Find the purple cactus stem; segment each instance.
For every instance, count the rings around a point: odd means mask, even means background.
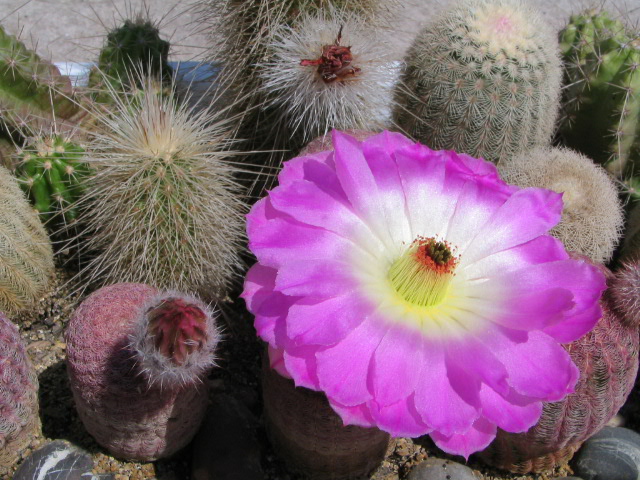
[[[123,283],[102,288],[90,295],[79,307],[71,318],[67,332],[68,370],[77,410],[88,432],[114,456],[127,459],[149,461],[169,456],[188,444],[202,421],[208,401],[208,390],[203,378],[214,363],[213,352],[220,337],[211,310],[197,298],[177,292],[159,292],[154,288],[141,284]]]

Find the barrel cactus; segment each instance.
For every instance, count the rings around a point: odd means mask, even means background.
[[[543,413],[538,423],[527,432],[516,434],[499,430],[496,439],[480,456],[486,463],[517,473],[542,472],[568,461],[583,442],[603,428],[622,406],[633,388],[638,368],[640,309],[640,264],[634,263],[626,265],[614,275],[608,272],[608,288],[601,300],[603,315],[594,329],[583,337],[565,346],[581,373],[575,392],[559,402],[544,404]]]
[[[83,180],[89,173],[88,165],[84,161],[84,148],[64,136],[56,134],[50,134],[35,139],[20,151],[18,158],[16,174],[21,186],[45,222],[53,218],[60,218],[66,225],[76,219],[77,215],[76,203],[83,189]]]
[[[48,236],[38,217],[26,199],[17,181],[6,168],[0,166],[0,232],[4,233],[0,237],[0,310],[10,314],[32,307],[46,291],[53,276],[54,268],[52,247]]]
[[[610,175],[601,167],[585,156],[566,148],[539,147],[500,162],[498,168],[501,178],[508,183],[524,187],[536,187],[549,189],[563,194],[563,210],[561,220],[549,233],[562,241],[566,249],[586,255],[593,261],[605,263],[610,260],[621,237],[624,219],[623,212],[616,185]]]
[[[195,297],[172,291],[160,291],[143,284],[122,283],[101,288],[89,296],[73,314],[66,332],[68,369],[71,387],[79,415],[89,433],[113,455],[121,458],[150,461],[171,455],[187,445],[196,432],[204,416],[208,402],[207,384],[203,380],[214,363],[214,352],[220,336],[211,310]]]
[[[407,66],[397,90],[396,121],[401,128],[417,140],[435,149],[451,149],[497,162],[533,147],[548,144],[554,131],[560,97],[561,67],[555,34],[534,9],[517,0],[464,0],[443,14],[437,21],[420,32],[408,52],[405,61]]]
[[[38,381],[36,372],[27,354],[25,345],[20,336],[18,329],[4,314],[0,313],[0,410],[2,417],[0,424],[0,467],[8,467],[12,465],[38,432],[40,428],[40,421],[38,413]]]
[[[640,169],[640,80],[640,36],[638,32],[627,29],[623,23],[614,19],[605,11],[595,7],[573,17],[560,35],[561,49],[566,66],[566,86],[563,100],[564,116],[560,130],[564,143],[602,164],[615,176],[627,179],[635,177]]]

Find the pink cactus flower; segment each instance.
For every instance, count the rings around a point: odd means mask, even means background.
[[[503,183],[492,163],[450,151],[434,151],[399,134],[384,132],[360,142],[340,132],[333,132],[334,150],[295,158],[285,164],[279,176],[279,185],[254,206],[247,219],[250,248],[259,261],[247,274],[243,296],[255,319],[256,332],[269,344],[271,365],[298,385],[323,392],[346,425],[375,426],[395,436],[417,437],[428,433],[442,450],[467,457],[493,441],[497,427],[509,432],[525,432],[539,420],[543,401],[558,401],[573,391],[580,373],[560,343],[571,342],[591,330],[602,314],[598,302],[605,285],[604,275],[593,265],[570,258],[560,242],[546,233],[561,219],[562,195],[539,188],[522,189]]]

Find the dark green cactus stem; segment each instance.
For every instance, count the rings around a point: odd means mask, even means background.
[[[0,120],[18,127],[32,118],[45,119],[59,118],[64,119],[69,118],[79,110],[79,106],[71,97],[72,91],[70,81],[67,77],[62,76],[56,67],[51,63],[43,60],[34,52],[28,49],[14,36],[7,34],[0,26]]]
[[[43,220],[47,221],[61,214],[66,224],[72,221],[77,217],[77,210],[75,204],[83,191],[82,180],[91,173],[89,166],[83,161],[84,149],[78,145],[69,141],[58,135],[52,135],[45,138],[39,139],[22,151],[16,173],[22,187],[37,211],[43,216]]]
[[[609,172],[620,178],[630,179],[640,174],[640,144],[638,140],[640,133],[640,39],[637,32],[628,31],[621,22],[611,19],[606,11],[591,9],[571,18],[570,22],[560,34],[561,49],[566,66],[566,84],[563,101],[565,113],[560,132],[566,145],[580,151],[605,166]]]
[[[126,20],[124,25],[109,32],[105,45],[101,51],[98,64],[98,68],[91,73],[89,83],[91,87],[98,88],[106,79],[117,92],[126,91],[134,86],[141,89],[142,85],[131,85],[131,79],[152,76],[167,81],[171,78],[171,70],[167,62],[170,44],[161,38],[157,26],[151,21],[140,16],[135,20]],[[105,100],[106,96],[98,95],[98,101]]]

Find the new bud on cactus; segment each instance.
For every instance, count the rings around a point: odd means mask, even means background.
[[[29,358],[17,327],[2,313],[0,313],[0,461],[0,467],[9,467],[15,462],[21,453],[29,444],[40,428],[40,421],[38,413],[38,381],[36,372]]]
[[[0,310],[11,314],[32,307],[47,290],[54,272],[53,252],[49,238],[42,224],[21,190],[18,182],[6,168],[0,166],[0,238]]]
[[[638,364],[640,309],[640,264],[630,262],[614,275],[608,273],[608,288],[600,302],[604,314],[594,329],[583,337],[565,346],[573,361],[580,370],[580,378],[573,394],[558,402],[544,404],[542,416],[536,425],[524,433],[510,433],[499,430],[496,439],[480,456],[486,463],[517,473],[549,471],[559,464],[566,463],[583,442],[602,429],[624,404],[633,387],[638,369]]]
[[[594,164],[592,160],[569,149],[540,147],[503,160],[497,165],[501,178],[508,183],[524,187],[546,188],[563,194],[563,208],[561,220],[549,233],[562,241],[566,249],[589,256],[595,262],[606,262],[610,260],[622,234],[624,217],[616,186],[611,178],[603,168]]]
[[[212,310],[196,297],[174,291],[162,292],[143,284],[122,283],[101,288],[88,297],[73,314],[66,334],[69,376],[77,410],[88,432],[116,457],[149,461],[171,455],[186,445],[196,432],[204,415],[208,401],[207,386],[203,379],[215,362],[215,349],[220,338]]]
[[[464,0],[442,15],[437,21],[420,32],[409,50],[405,60],[407,67],[397,91],[396,122],[411,136],[434,149],[451,149],[496,162],[538,145],[545,145],[550,142],[557,114],[561,80],[561,69],[556,35],[535,10],[516,0]]]
[[[626,29],[622,23],[612,19],[606,11],[594,8],[572,17],[569,23],[560,35],[562,53],[566,68],[566,86],[563,96],[564,116],[560,130],[564,143],[606,166],[607,170],[618,177],[630,178],[640,174],[640,60],[640,34]]]
[[[35,139],[19,152],[16,173],[22,187],[45,222],[53,218],[61,218],[63,223],[69,223],[77,218],[77,210],[75,205],[83,190],[83,180],[90,172],[88,166],[84,161],[84,149],[63,136],[52,133]]]

